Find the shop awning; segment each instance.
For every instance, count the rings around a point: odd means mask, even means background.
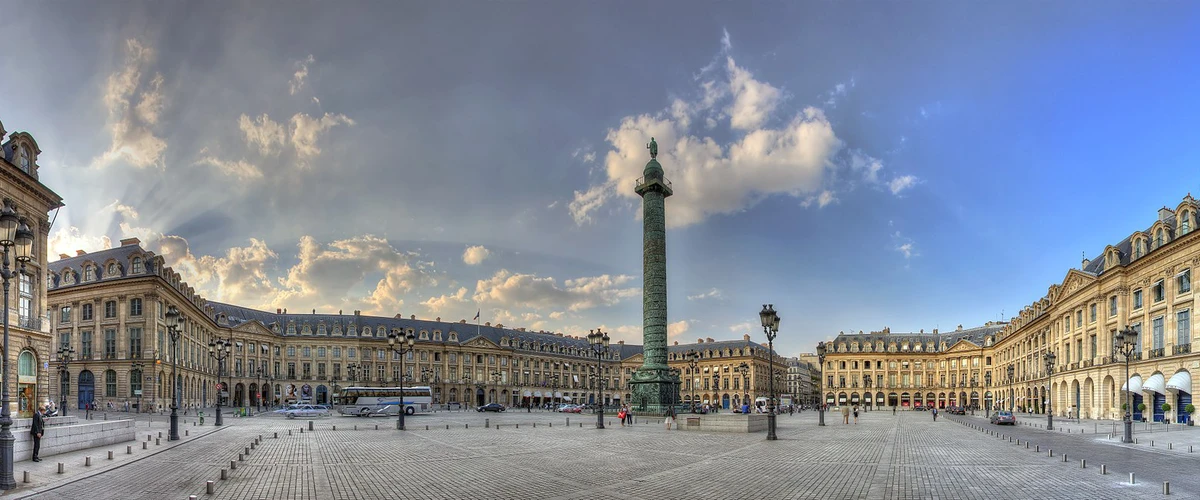
[[[1191,390],[1191,381],[1189,372],[1185,371],[1181,371],[1172,376],[1166,383],[1166,387],[1167,389],[1190,394]]]
[[[621,399],[621,398],[619,394],[615,394],[611,396],[612,399],[617,400]]]
[[[541,397],[543,396],[541,392],[542,391],[534,391],[533,396],[536,397]]]
[[[1144,382],[1142,387],[1143,391],[1151,391],[1160,394],[1166,394],[1165,389],[1165,381],[1163,375],[1160,373],[1156,373]]]
[[[1126,384],[1123,384],[1121,388],[1122,391],[1127,391],[1136,394],[1142,392],[1142,378],[1138,375],[1133,375]]]
[[[562,397],[562,393],[560,392],[554,392],[554,397]]]
[[[525,398],[526,397],[531,397],[531,391],[526,390],[523,394]]]

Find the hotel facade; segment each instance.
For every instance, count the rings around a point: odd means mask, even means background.
[[[1200,266],[1200,235],[1195,230],[1200,207],[1189,193],[1174,209],[1162,207],[1150,225],[1106,247],[1096,258],[1082,261],[1080,268],[1068,270],[1061,282],[1050,285],[1046,294],[1029,304],[1008,322],[993,322],[979,327],[945,332],[891,333],[887,328],[875,333],[840,334],[827,345],[822,392],[826,403],[908,407],[927,406],[973,406],[1043,412],[1087,418],[1120,419],[1128,400],[1135,420],[1184,422],[1194,389],[1190,370],[1200,369],[1200,353],[1190,352],[1197,332],[1190,314],[1197,304],[1190,277]],[[1113,348],[1117,332],[1128,330],[1137,333],[1126,380],[1126,359]],[[1054,353],[1053,364],[1046,366],[1047,353]]]

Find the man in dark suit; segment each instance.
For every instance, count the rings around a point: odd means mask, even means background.
[[[33,415],[33,421],[31,427],[31,434],[33,442],[32,461],[36,462],[40,462],[41,460],[38,456],[40,449],[40,444],[44,431],[44,422],[42,414],[44,411],[44,406],[39,406]]]

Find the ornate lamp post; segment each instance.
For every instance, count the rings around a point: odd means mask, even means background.
[[[690,408],[692,414],[696,413],[696,398],[695,394],[696,390],[695,385],[698,361],[700,356],[699,353],[693,350],[688,352],[687,357],[687,362],[689,366],[689,386],[691,389]]]
[[[761,322],[769,343],[768,360],[769,358],[769,373],[768,380],[770,387],[770,399],[768,403],[768,429],[767,440],[776,440],[775,387],[773,361],[774,354],[773,347],[773,341],[777,336],[780,322],[780,318],[777,313],[773,308],[773,304],[763,305],[763,310],[759,313]]]
[[[499,387],[502,379],[502,376],[500,372],[492,372],[491,377],[493,384],[494,390]],[[493,402],[498,402],[493,399],[492,403]]]
[[[142,412],[142,396],[144,391],[142,391],[142,385],[144,377],[143,373],[145,364],[139,361],[131,362],[131,369],[130,373],[131,381],[133,380],[133,374],[136,370],[138,380],[137,380],[139,389],[137,394],[138,400],[137,412]]]
[[[741,374],[743,385],[743,391],[744,391],[742,400],[747,409],[749,408],[749,397],[748,390],[750,366],[745,362],[741,362],[735,369],[735,371]]]
[[[985,376],[985,416],[990,419],[990,415],[991,403],[990,399],[986,398],[986,394],[990,389],[992,382],[992,376],[991,372],[987,372]]]
[[[821,373],[819,383],[820,391],[817,406],[819,414],[819,426],[825,426],[824,417],[824,390],[823,386],[824,382],[824,361],[826,354],[826,342],[819,342],[816,349]]]
[[[610,337],[599,329],[595,329],[587,337],[591,348],[597,357],[596,374],[597,408],[597,429],[604,429],[604,407],[603,394],[604,380],[602,370],[602,360],[608,354],[610,347]]]
[[[1052,399],[1052,393],[1051,376],[1053,372],[1056,355],[1051,351],[1047,350],[1044,355],[1044,359],[1046,367],[1047,383],[1046,385],[1047,389],[1046,407],[1047,417],[1047,430],[1053,430]]]
[[[1014,375],[1015,369],[1014,365],[1009,365],[1007,368],[1007,373],[1009,385],[1009,396],[1007,397],[1009,405],[1008,404],[1010,413],[1014,410],[1015,398],[1015,392],[1011,386],[1014,382]]]
[[[405,430],[404,418],[407,409],[404,402],[404,380],[405,376],[404,367],[405,356],[414,349],[415,337],[411,332],[403,332],[398,328],[393,328],[388,334],[388,344],[390,349],[399,355],[401,376],[400,387],[400,391],[401,395],[399,405],[397,425],[397,430]]]
[[[209,345],[209,356],[217,361],[217,385],[216,408],[216,417],[214,422],[214,426],[222,426],[223,422],[221,412],[221,399],[223,386],[221,380],[223,363],[231,354],[233,343],[232,339],[218,339],[210,340]]]
[[[171,384],[170,422],[169,441],[179,440],[178,417],[179,396],[177,370],[178,345],[186,320],[174,305],[169,305],[164,316],[171,346],[171,359],[172,363]]]
[[[356,382],[357,377],[357,373],[358,365],[351,363],[347,367],[348,380],[353,383]]]
[[[420,371],[421,371],[421,382],[427,385],[432,378],[433,370],[428,367],[422,367]]]
[[[5,199],[3,208],[0,212],[0,245],[3,249],[3,266],[0,270],[0,276],[3,280],[4,298],[3,343],[3,388],[0,397],[0,464],[0,489],[7,490],[15,488],[16,484],[13,468],[13,450],[15,438],[11,431],[12,419],[10,413],[9,374],[10,369],[9,330],[10,305],[9,307],[10,280],[19,273],[23,273],[27,262],[31,260],[33,234],[26,222],[18,218],[13,200]],[[10,252],[14,254],[16,260],[19,265],[19,272],[12,272],[9,263]]]
[[[554,400],[560,396],[557,396],[559,390],[561,386],[559,379],[556,376],[551,382],[552,395],[551,396],[551,409],[557,409],[558,405],[558,401]]]
[[[67,416],[67,390],[69,387],[69,372],[68,367],[75,351],[73,347],[63,345],[57,350],[57,354],[60,389],[60,408],[61,416]],[[67,381],[66,385],[61,382],[65,377]]]
[[[1133,443],[1132,432],[1132,418],[1131,413],[1132,409],[1131,394],[1128,387],[1130,378],[1129,372],[1130,370],[1129,365],[1131,358],[1137,347],[1139,334],[1137,331],[1127,326],[1126,328],[1118,332],[1114,338],[1114,351],[1123,355],[1125,360],[1126,384],[1126,410],[1123,418],[1124,430],[1122,443]]]

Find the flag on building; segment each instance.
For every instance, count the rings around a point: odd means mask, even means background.
[[[477,320],[480,318],[480,314],[481,310],[477,310],[477,314],[476,315],[473,319],[473,320]]]

